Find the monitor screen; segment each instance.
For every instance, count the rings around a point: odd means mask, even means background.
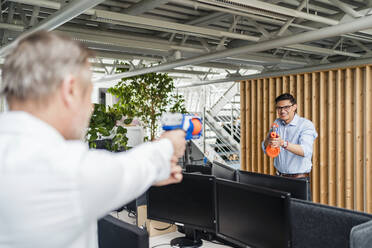
[[[250,184],[258,186],[265,187],[281,191],[289,192],[292,198],[307,200],[308,198],[308,192],[309,183],[307,180],[303,179],[288,178],[263,174],[244,171],[239,170],[237,173],[238,182],[245,184]]]
[[[148,218],[151,219],[190,226],[196,229],[208,231],[215,231],[215,178],[212,176],[197,174],[190,174],[184,173],[182,182],[178,184],[174,184],[160,187],[151,187],[148,192]]]
[[[289,193],[277,191],[265,188],[217,179],[216,184],[217,228],[217,235],[224,239],[244,247],[249,246],[267,248],[279,248],[290,247],[290,242],[291,238],[290,233]]]
[[[202,174],[209,175],[211,175],[211,168],[210,166],[202,165],[186,165],[185,168],[186,168],[186,172],[189,173],[196,173],[194,172],[198,173],[198,172]]]
[[[214,161],[212,165],[212,175],[213,175],[217,178],[225,179],[227,180],[236,181],[236,171],[235,169],[221,163]]]

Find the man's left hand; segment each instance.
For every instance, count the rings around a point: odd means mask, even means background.
[[[176,161],[173,157],[172,159],[171,166],[171,171],[170,176],[169,178],[155,183],[154,186],[164,186],[170,184],[178,183],[182,181],[183,176],[182,173],[182,169],[180,166],[176,165],[177,159]]]
[[[276,148],[278,148],[282,146],[284,142],[280,137],[278,138],[271,138],[269,142],[269,145],[271,145],[271,147]]]

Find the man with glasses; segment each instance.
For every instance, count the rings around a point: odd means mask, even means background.
[[[280,148],[280,153],[274,160],[274,165],[277,171],[277,174],[284,177],[308,179],[312,166],[312,160],[313,144],[318,135],[312,122],[311,121],[301,117],[297,113],[297,108],[296,99],[290,94],[286,93],[279,96],[275,99],[276,109],[279,118],[274,121],[278,126],[277,132],[278,130],[279,138],[271,138],[269,134],[262,143],[262,148],[264,153],[268,144],[274,148]]]

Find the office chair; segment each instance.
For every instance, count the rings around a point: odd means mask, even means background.
[[[356,226],[355,226],[351,229],[350,236],[350,248],[368,248],[372,247],[372,220]]]

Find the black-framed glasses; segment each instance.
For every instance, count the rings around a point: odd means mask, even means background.
[[[277,111],[281,112],[279,111],[283,110],[287,112],[289,111],[290,107],[294,106],[293,105],[292,103],[292,105],[288,105],[280,107],[278,106],[276,107],[276,111]]]

